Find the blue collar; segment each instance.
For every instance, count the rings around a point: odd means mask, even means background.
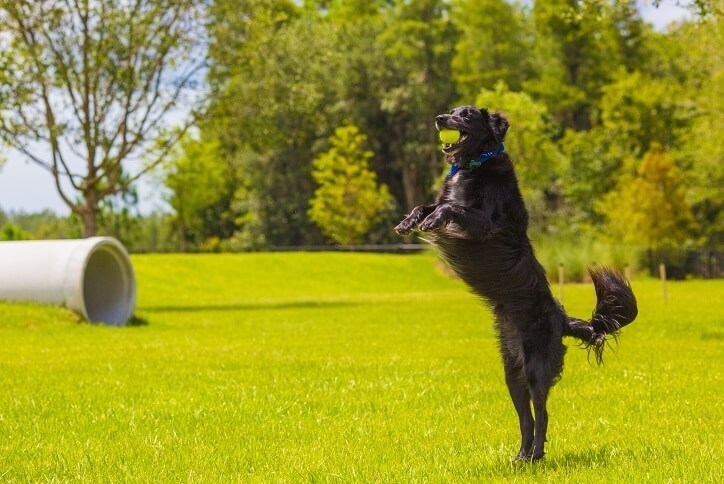
[[[496,156],[504,151],[504,146],[502,142],[496,149],[491,151],[483,152],[477,157],[469,162],[468,167],[470,169],[474,169],[479,167],[486,161]],[[452,164],[450,170],[447,175],[448,178],[454,175],[459,171],[460,167],[456,164]]]

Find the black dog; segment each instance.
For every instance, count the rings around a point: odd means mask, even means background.
[[[550,389],[560,377],[566,349],[562,342],[562,336],[573,336],[581,340],[583,346],[593,350],[599,365],[607,339],[616,336],[622,327],[632,322],[637,315],[637,303],[629,284],[621,275],[604,268],[588,269],[596,290],[598,302],[590,322],[570,317],[552,295],[543,268],[537,260],[527,234],[528,215],[510,157],[504,150],[503,141],[510,123],[501,115],[470,106],[463,106],[436,117],[436,128],[459,130],[462,136],[456,143],[443,145],[443,151],[451,169],[434,205],[416,207],[395,229],[401,236],[416,230],[426,233],[445,261],[473,290],[493,307],[508,389],[519,418],[522,441],[517,459],[528,461],[543,458],[548,420],[546,402]],[[535,416],[531,411],[531,400]]]

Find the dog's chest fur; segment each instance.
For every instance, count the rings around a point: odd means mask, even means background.
[[[431,241],[438,249],[441,256],[470,287],[494,306],[507,301],[511,294],[521,295],[529,290],[530,279],[518,275],[519,262],[533,252],[526,234],[528,219],[527,213],[510,160],[505,154],[483,166],[473,170],[461,170],[446,180],[438,197],[437,204],[450,204],[456,210],[470,211],[475,216],[471,218],[479,227],[472,227],[450,222],[442,233],[432,235]],[[470,233],[479,233],[483,236],[470,237]]]
[[[438,203],[449,203],[456,206],[470,208],[482,208],[485,190],[485,181],[481,174],[472,172],[469,170],[460,170],[454,175],[447,178],[440,193]]]

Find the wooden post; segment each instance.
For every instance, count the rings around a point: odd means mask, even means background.
[[[664,263],[660,263],[659,266],[659,272],[660,278],[662,282],[662,290],[663,298],[665,303],[668,302],[668,296],[666,276],[666,268]]]
[[[562,306],[564,302],[564,267],[563,263],[559,263],[558,273],[559,291],[559,300],[561,304]]]

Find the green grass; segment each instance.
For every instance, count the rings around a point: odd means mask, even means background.
[[[456,281],[443,277],[432,255],[288,254],[150,255],[133,257],[139,285],[137,315],[149,324],[120,328],[86,325],[66,310],[22,304],[0,304],[0,481],[178,482],[715,482],[724,475],[721,445],[724,354],[724,280],[669,283],[669,303],[663,305],[659,283],[652,280],[633,281],[640,303],[640,319],[628,328],[603,369],[588,365],[585,354],[570,341],[563,380],[554,388],[549,405],[551,418],[547,459],[534,465],[510,464],[518,444],[517,421],[504,384],[489,312]],[[565,305],[572,314],[586,316],[595,304],[591,285],[566,285]]]

